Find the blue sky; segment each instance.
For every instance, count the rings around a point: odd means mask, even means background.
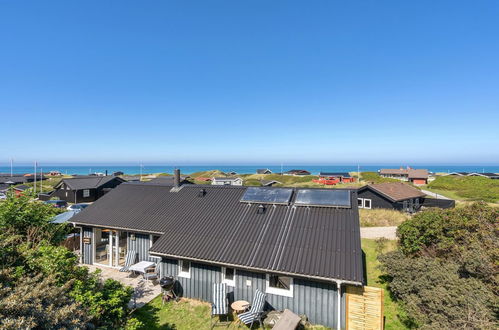
[[[11,156],[18,162],[136,162],[189,164],[298,163],[336,164],[379,163],[499,164],[499,1],[133,1],[0,1],[0,162],[6,163]]]

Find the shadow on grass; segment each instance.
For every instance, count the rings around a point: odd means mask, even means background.
[[[132,316],[140,320],[143,324],[142,329],[168,330],[178,330],[175,324],[168,323],[164,324],[160,324],[160,320],[159,316],[160,308],[157,307],[150,304],[146,304],[146,305],[135,311]]]

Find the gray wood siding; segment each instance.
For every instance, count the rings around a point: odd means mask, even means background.
[[[294,277],[293,298],[266,293],[266,308],[281,310],[287,308],[298,314],[306,314],[313,324],[320,324],[330,327],[336,327],[337,319],[337,296],[336,283],[318,282]],[[212,302],[212,289],[213,283],[220,283],[222,278],[221,267],[191,262],[191,278],[178,277],[178,260],[163,258],[160,270],[160,276],[174,275],[177,281],[176,293],[181,296],[203,300],[208,302]],[[241,270],[236,270],[236,280],[235,287],[228,287],[229,301],[244,300],[251,302],[256,289],[266,292],[266,274]],[[341,323],[344,328],[345,296],[342,289],[342,297],[341,301],[342,313]],[[251,281],[251,286],[246,285],[247,280]]]
[[[128,250],[135,250],[138,254],[138,261],[155,261],[154,259],[150,259],[149,250],[151,246],[150,235],[141,233],[134,233],[128,232],[127,237],[127,242]],[[131,234],[135,234],[135,240],[131,239]]]
[[[82,248],[83,254],[83,261],[81,261],[85,264],[92,264],[93,262],[93,243],[94,245],[93,238],[93,228],[91,227],[83,227],[83,235],[84,239],[86,237],[90,238],[91,242],[91,244],[84,244],[83,242],[83,250]]]

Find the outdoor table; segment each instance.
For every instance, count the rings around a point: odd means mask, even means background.
[[[130,265],[129,271],[134,272],[140,273],[143,275],[146,273],[147,269],[155,266],[155,264],[154,262],[146,261],[142,261],[140,262],[135,264],[131,266]]]
[[[231,305],[232,310],[233,310],[237,313],[241,313],[245,311],[249,306],[249,302],[242,300],[237,300],[239,301],[234,301]]]

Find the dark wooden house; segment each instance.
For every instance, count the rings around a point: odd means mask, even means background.
[[[424,201],[425,194],[418,189],[407,184],[395,182],[388,183],[384,183],[368,185],[358,189],[358,207],[366,209],[380,208],[393,209],[411,213],[416,212],[419,210]]]
[[[119,177],[111,176],[79,176],[74,178],[63,179],[60,183],[55,186],[55,190],[49,195],[49,198],[57,197],[62,200],[73,203],[81,203],[94,202],[108,192],[122,183],[127,181]]]

